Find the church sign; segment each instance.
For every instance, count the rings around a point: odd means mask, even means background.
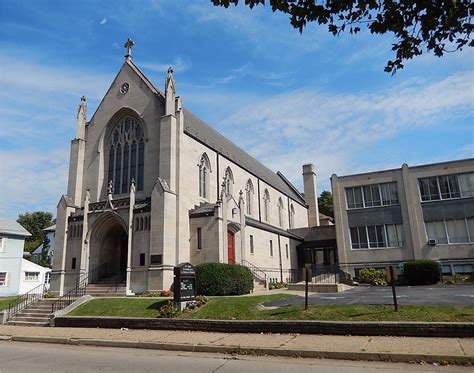
[[[184,302],[193,300],[196,296],[196,275],[193,266],[189,263],[182,263],[174,267],[174,302]]]

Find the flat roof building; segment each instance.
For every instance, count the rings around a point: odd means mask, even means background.
[[[401,168],[343,176],[331,176],[339,264],[341,269],[357,277],[359,269],[368,267],[381,268],[390,265],[400,265],[407,260],[427,259],[440,261],[444,275],[472,273],[474,258],[474,158],[409,167],[406,163]]]

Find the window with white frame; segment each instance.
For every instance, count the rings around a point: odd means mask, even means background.
[[[5,237],[0,237],[0,252],[5,252],[6,250],[6,244],[7,238]]]
[[[199,169],[199,196],[203,198],[207,199],[209,195],[209,180],[210,166],[210,162],[208,157],[206,153],[204,153],[201,157],[198,165]]]
[[[294,228],[295,210],[293,204],[290,205],[289,218],[289,228]]]
[[[253,206],[252,201],[253,203],[253,198],[254,190],[252,181],[250,179],[247,181],[246,188],[246,211],[247,215],[252,216]]]
[[[264,207],[264,219],[267,223],[269,221],[270,211],[270,197],[269,193],[267,189],[265,189],[263,197]]]
[[[108,182],[113,181],[113,194],[119,194],[128,193],[132,179],[135,179],[137,191],[142,191],[144,182],[144,157],[145,137],[143,128],[138,119],[127,115],[120,120],[115,127],[110,137],[109,144],[108,175]]]
[[[378,207],[381,206],[395,205],[399,203],[397,185],[395,181],[390,183],[386,183],[366,185],[365,186],[351,187],[345,189],[346,193],[347,209]]]
[[[28,281],[38,281],[39,276],[39,272],[30,272],[26,271],[25,274],[25,280]]]
[[[7,286],[7,278],[8,272],[0,272],[0,286]]]
[[[284,206],[282,198],[280,197],[278,202],[279,220],[279,226],[282,227],[283,227],[284,215]]]
[[[474,197],[474,173],[466,173],[462,174],[455,174],[422,178],[418,179],[421,200],[424,201],[443,200],[448,199]]]
[[[474,242],[474,218],[464,218],[460,219],[451,219],[425,222],[425,228],[428,241],[429,240],[436,240],[436,244],[444,244],[467,243]]]
[[[227,196],[231,196],[233,192],[233,187],[234,181],[233,174],[230,168],[231,167],[227,167],[224,178],[225,187],[225,191]]]
[[[402,224],[388,224],[384,225],[376,225],[366,226],[350,227],[350,233],[352,249],[370,249],[381,248],[400,247],[404,246],[404,237]]]

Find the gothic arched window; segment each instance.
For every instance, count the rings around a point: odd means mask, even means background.
[[[293,204],[291,204],[289,214],[289,228],[294,228],[294,222],[295,212]]]
[[[279,220],[279,226],[282,227],[283,227],[284,216],[283,214],[284,210],[284,206],[282,198],[280,197],[278,202]]]
[[[252,202],[254,191],[253,185],[251,180],[250,179],[247,181],[246,190],[246,211],[247,215],[251,216],[252,215],[253,205],[252,207]]]
[[[264,204],[264,220],[268,222],[269,221],[270,211],[269,212],[270,205],[269,207],[270,201],[270,197],[269,193],[267,189],[265,189],[263,198]]]
[[[199,167],[199,196],[203,198],[207,199],[209,195],[209,182],[210,164],[209,159],[206,153],[204,153],[201,157],[198,165]]]
[[[136,191],[143,191],[144,175],[144,154],[145,138],[143,129],[140,123],[136,118],[127,115],[120,120],[115,127],[110,138],[109,149],[108,180],[113,182],[114,188],[114,194],[119,194],[128,193],[132,179],[136,180]]]
[[[232,195],[232,191],[234,180],[232,172],[229,166],[226,170],[225,173],[224,181],[225,183],[225,191],[227,196],[231,196]]]

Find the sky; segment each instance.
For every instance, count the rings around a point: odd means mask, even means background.
[[[66,193],[70,143],[75,133],[75,116],[80,97],[86,95],[91,116],[123,63],[124,43],[129,37],[134,40],[133,61],[158,88],[163,90],[167,67],[173,66],[178,94],[186,107],[274,171],[280,171],[302,191],[302,164],[312,163],[316,166],[319,192],[330,189],[329,177],[333,174],[343,175],[399,167],[404,163],[413,165],[474,157],[474,50],[470,48],[440,58],[427,54],[410,61],[393,76],[382,71],[386,62],[394,57],[390,47],[394,40],[390,35],[376,36],[364,31],[355,36],[344,34],[334,38],[325,26],[309,25],[301,34],[290,26],[287,16],[272,12],[267,6],[251,10],[241,5],[226,9],[214,6],[207,0],[132,0],[126,1],[0,0],[0,84],[4,87],[0,91],[0,218],[15,218],[21,213],[40,210],[55,212],[60,196]]]

